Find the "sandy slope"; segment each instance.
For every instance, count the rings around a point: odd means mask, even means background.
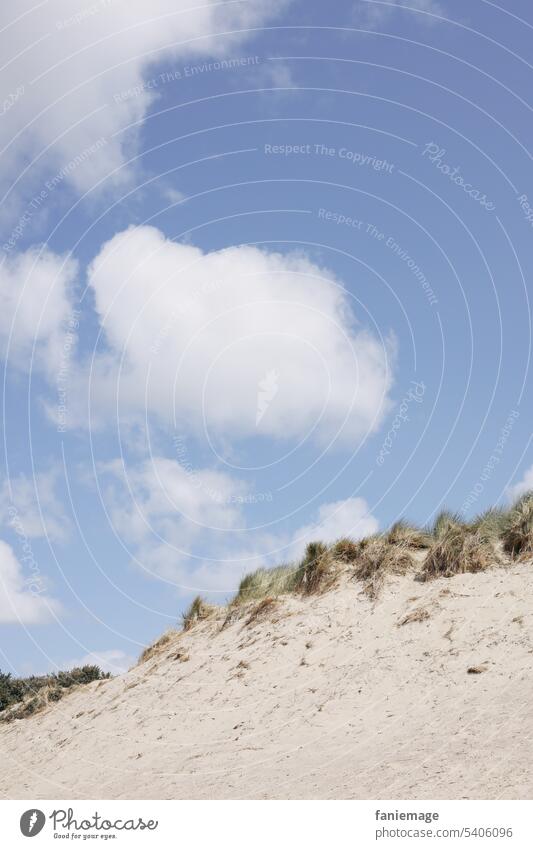
[[[221,630],[221,621],[204,623],[186,634],[177,636],[155,657],[116,680],[94,683],[73,693],[41,715],[0,728],[0,795],[9,798],[311,798],[533,798],[533,582],[530,563],[507,569],[420,584],[409,577],[389,583],[376,605],[361,596],[360,586],[347,581],[323,596],[285,600],[267,619],[246,626],[243,619]],[[419,607],[428,612],[428,619],[397,626],[404,616]],[[468,666],[487,664],[482,674],[467,674]]]

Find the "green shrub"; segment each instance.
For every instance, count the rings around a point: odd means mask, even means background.
[[[91,664],[68,671],[61,671],[42,676],[31,676],[27,678],[14,678],[8,673],[0,673],[0,720],[4,720],[30,715],[45,706],[50,701],[58,701],[63,695],[66,690],[97,680],[110,679],[110,673],[105,673],[97,666]],[[12,709],[14,705],[20,705],[14,713]]]

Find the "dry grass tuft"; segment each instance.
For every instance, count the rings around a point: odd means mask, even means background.
[[[251,611],[245,623],[246,627],[265,618],[277,607],[278,603],[274,597],[266,597],[259,602]]]
[[[346,537],[338,540],[331,548],[331,553],[334,558],[345,563],[351,563],[356,560],[360,549],[359,543],[350,538]]]
[[[312,594],[324,591],[332,586],[338,574],[338,570],[335,559],[331,551],[322,542],[312,542],[308,545],[303,559],[299,565],[296,573],[296,588],[305,594]]]
[[[183,626],[183,631],[188,631],[199,622],[207,619],[213,616],[216,611],[216,607],[207,603],[198,595],[193,601],[186,613],[182,614]]]
[[[437,539],[440,539],[448,533],[451,529],[465,526],[459,514],[446,510],[442,510],[437,516],[432,527],[430,532],[433,537]]]
[[[190,656],[188,652],[181,650],[174,655],[172,657],[173,660],[176,660],[182,663],[187,662],[190,660]]]
[[[174,630],[169,630],[162,635],[152,644],[144,649],[139,658],[138,665],[145,663],[147,661],[160,652],[158,651],[169,643],[173,636],[178,633]]]
[[[456,574],[483,572],[497,561],[497,556],[488,535],[479,530],[473,531],[466,525],[454,522],[448,524],[447,530],[441,529],[429,551],[424,561],[420,579],[424,580],[439,577],[450,577]]]
[[[387,542],[393,545],[400,545],[415,549],[426,549],[430,547],[431,543],[431,535],[427,532],[402,520],[395,522],[385,536]]]
[[[483,534],[486,538],[496,542],[500,537],[504,528],[506,519],[508,513],[500,509],[492,508],[486,511],[475,518],[468,526],[473,531],[478,531]]]
[[[518,499],[502,520],[502,528],[501,535],[504,549],[512,558],[524,559],[533,555],[533,492],[528,492]]]
[[[262,568],[246,576],[241,580],[237,594],[232,604],[233,606],[268,597],[273,597],[294,591],[296,587],[296,567],[289,565],[282,565],[271,569]]]
[[[384,582],[386,575],[402,575],[414,568],[414,561],[407,545],[403,544],[393,544],[388,541],[386,536],[377,535],[361,541],[359,556],[356,562],[355,577],[365,583],[364,591],[371,598],[376,598]]]
[[[397,625],[399,627],[415,622],[421,622],[426,620],[430,618],[430,614],[426,609],[419,607],[414,610],[398,622]]]

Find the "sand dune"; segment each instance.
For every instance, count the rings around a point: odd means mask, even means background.
[[[390,580],[375,603],[364,596],[359,585],[345,577],[337,587],[322,595],[284,598],[247,625],[248,615],[222,628],[224,614],[175,636],[152,657],[121,677],[84,686],[32,719],[18,720],[0,728],[1,763],[0,794],[12,798],[532,798],[533,748],[533,582],[529,563],[419,584],[410,576]]]

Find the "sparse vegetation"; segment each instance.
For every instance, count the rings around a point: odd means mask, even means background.
[[[43,676],[31,676],[27,678],[14,678],[8,673],[0,673],[0,721],[4,722],[27,717],[41,710],[51,702],[59,701],[67,690],[89,683],[96,680],[109,679],[111,673],[105,673],[97,666],[87,665],[67,671],[61,671]]]
[[[508,513],[501,509],[491,508],[478,516],[469,524],[469,528],[473,531],[479,531],[487,538],[495,542],[500,538],[503,531]]]
[[[376,598],[387,574],[400,575],[405,574],[409,571],[414,569],[415,564],[408,544],[404,542],[393,543],[388,540],[386,535],[376,535],[361,541],[359,556],[356,562],[354,576],[359,580],[363,581],[366,594],[371,598]]]
[[[335,559],[330,549],[321,542],[310,542],[307,546],[305,554],[296,572],[296,588],[302,592],[308,594],[320,592],[332,585],[336,576]]]
[[[430,547],[432,539],[430,533],[410,524],[403,520],[395,522],[385,536],[387,543],[394,545],[402,545],[414,549],[426,549]]]
[[[437,516],[431,530],[431,535],[433,538],[440,539],[448,533],[450,529],[460,527],[464,524],[459,514],[451,512],[447,510],[442,510]]]
[[[246,576],[241,581],[233,604],[240,604],[270,596],[274,597],[294,591],[296,587],[296,577],[297,567],[290,565],[281,565],[270,569],[260,569]]]
[[[272,612],[277,607],[277,601],[274,597],[267,596],[254,606],[250,612],[245,624],[246,626],[253,624],[257,621],[259,621]]]
[[[508,510],[490,509],[469,522],[463,521],[460,515],[446,510],[440,512],[430,527],[420,528],[402,519],[394,523],[388,531],[357,540],[345,536],[329,546],[319,541],[310,542],[300,563],[282,565],[272,568],[261,568],[242,578],[237,594],[227,607],[224,628],[243,616],[248,616],[247,622],[251,623],[276,604],[279,596],[290,594],[308,594],[324,592],[333,585],[341,572],[349,572],[364,585],[364,590],[369,597],[376,598],[388,575],[402,575],[412,572],[420,581],[463,573],[483,571],[501,561],[502,551],[514,558],[533,557],[533,493],[526,493]],[[211,616],[215,609],[197,597],[183,618],[183,626],[186,631],[196,622]],[[254,609],[245,609],[252,602],[258,603]]]
[[[533,492],[528,492],[519,498],[501,520],[501,535],[505,552],[514,558],[523,558],[533,555]]]
[[[497,555],[492,544],[490,535],[482,530],[472,530],[468,525],[453,521],[449,523],[447,528],[441,527],[424,561],[421,578],[449,577],[456,574],[484,571],[490,566],[497,562]]]
[[[144,649],[139,658],[138,664],[141,664],[147,661],[159,652],[159,650],[169,643],[176,632],[172,630],[169,630],[162,635],[152,644]]]
[[[192,602],[188,610],[183,615],[183,630],[186,631],[190,630],[194,625],[213,616],[216,610],[215,606],[211,605],[206,602],[198,595]]]
[[[340,561],[347,563],[352,563],[356,560],[360,550],[360,546],[359,543],[350,538],[345,537],[338,540],[333,546],[331,550],[333,556]]]
[[[400,627],[416,622],[421,622],[431,618],[429,613],[425,608],[419,607],[407,614],[396,624]]]

